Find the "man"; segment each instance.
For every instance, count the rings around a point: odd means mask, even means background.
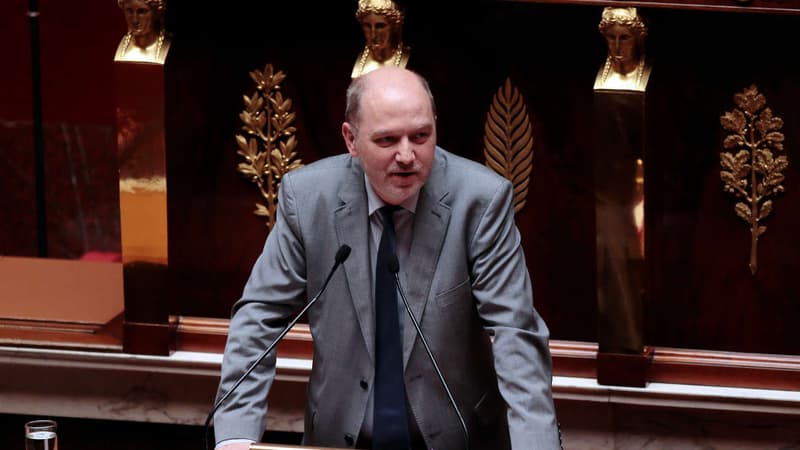
[[[383,381],[376,379],[376,361],[381,360],[375,333],[381,335],[373,278],[383,266],[377,262],[383,228],[395,230],[400,283],[467,425],[471,450],[551,449],[560,447],[551,392],[551,370],[547,328],[533,308],[530,281],[513,216],[511,184],[487,168],[437,148],[434,103],[426,82],[412,71],[385,66],[353,81],[347,93],[347,107],[342,132],[349,154],[328,158],[289,173],[281,184],[277,222],[234,310],[223,365],[220,394],[224,394],[279,332],[305,300],[320,289],[340,245],[350,245],[353,253],[331,280],[326,292],[307,314],[314,342],[314,358],[307,399],[304,445],[369,448],[396,448],[384,443],[377,392]],[[405,310],[395,302],[401,324],[403,380],[407,410],[400,419],[409,433],[402,448],[464,449],[465,445],[462,427]],[[274,376],[274,353],[224,404],[215,416],[216,439],[259,439],[264,429],[267,393]],[[399,204],[400,210],[384,220],[380,207]]]

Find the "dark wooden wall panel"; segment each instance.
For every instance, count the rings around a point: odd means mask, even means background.
[[[44,130],[48,247],[49,257],[78,258],[90,252],[119,253],[118,189],[115,141],[114,137],[113,54],[126,25],[115,2],[85,1],[39,2],[39,25],[42,108]],[[0,41],[7,43],[0,75],[0,206],[3,225],[0,229],[0,254],[23,256],[37,255],[36,234],[30,38],[27,0],[10,0],[0,4]]]
[[[645,344],[681,348],[798,354],[800,343],[790,332],[800,316],[797,285],[800,213],[797,208],[800,77],[784,44],[794,42],[799,17],[660,9],[640,10],[651,21],[647,53],[656,61],[647,94],[646,163],[647,245],[645,304]],[[169,309],[172,314],[225,318],[238,296],[267,234],[263,221],[251,213],[259,199],[256,188],[235,170],[239,160],[233,135],[239,132],[242,95],[254,92],[248,72],[270,63],[287,74],[282,92],[294,102],[300,156],[305,163],[345,151],[339,132],[350,70],[363,42],[351,3],[241,2],[206,8],[187,2],[171,2],[166,23],[174,38],[166,68],[169,217]],[[534,126],[534,166],[527,206],[516,216],[534,283],[535,303],[558,340],[596,341],[596,327],[592,84],[606,51],[597,29],[602,6],[483,1],[464,6],[463,2],[436,3],[409,0],[405,39],[413,48],[409,66],[429,78],[438,102],[440,145],[454,152],[482,162],[483,123],[492,97],[508,76],[523,94]],[[53,140],[50,171],[68,166],[62,123],[91,137],[93,183],[77,190],[106,208],[96,223],[103,237],[97,247],[113,252],[119,224],[113,220],[116,184],[107,131],[113,128],[113,52],[125,28],[117,6],[70,2],[70,6],[42,6],[45,117]],[[786,146],[790,161],[785,186],[759,245],[759,271],[753,276],[748,272],[749,231],[733,210],[734,201],[719,182],[720,115],[733,108],[733,94],[757,83],[776,114],[785,120]],[[1,252],[33,250],[30,143],[23,127],[0,133],[3,152],[0,168],[2,210],[18,212],[2,229]],[[25,2],[17,0],[2,5],[2,38],[20,44],[10,53],[13,69],[0,75],[0,84],[10,100],[0,102],[0,121],[23,121],[29,116]],[[74,226],[76,190],[70,178],[55,172],[49,193],[62,215],[54,213],[53,233],[65,235],[62,254],[73,258],[84,250]],[[15,244],[31,239],[30,247]]]

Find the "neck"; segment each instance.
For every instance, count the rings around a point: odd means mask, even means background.
[[[626,75],[636,70],[639,65],[640,61],[639,59],[626,61],[627,62],[622,62],[616,61],[612,59],[612,68],[614,72]]]
[[[135,46],[142,48],[146,48],[155,43],[159,35],[153,32],[149,32],[149,33],[141,35],[134,35],[132,40]]]
[[[402,47],[394,46],[389,47],[383,47],[377,52],[370,50],[370,55],[373,60],[382,64],[388,60],[395,56],[397,51],[402,51]]]

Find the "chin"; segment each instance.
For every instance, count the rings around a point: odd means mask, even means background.
[[[399,205],[412,196],[415,191],[409,190],[400,190],[394,189],[389,192],[386,192],[385,195],[379,195],[380,198],[386,203],[395,205]]]

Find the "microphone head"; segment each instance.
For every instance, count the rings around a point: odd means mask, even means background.
[[[399,262],[397,257],[396,254],[391,254],[388,261],[387,262],[387,267],[389,271],[393,274],[397,274],[399,271]]]
[[[344,262],[349,256],[351,251],[351,249],[348,245],[344,244],[338,250],[335,256],[335,264],[340,264]]]

